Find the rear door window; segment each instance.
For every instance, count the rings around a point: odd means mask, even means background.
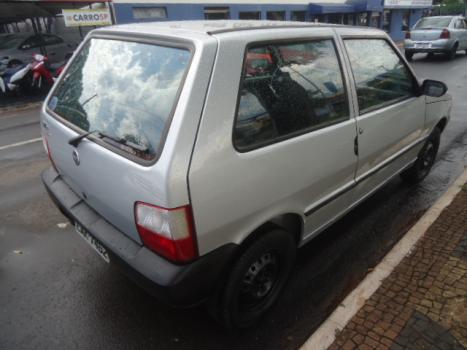
[[[276,43],[257,45],[248,48],[244,59],[243,78],[240,89],[237,115],[233,134],[234,144],[238,150],[245,151],[324,127],[349,119],[348,102],[339,62],[333,40],[327,40],[287,43]]]
[[[345,44],[349,57],[357,90],[358,103],[360,114],[415,96],[415,81],[414,77],[400,58],[386,40],[382,39],[345,39]]]
[[[104,143],[126,155],[130,155],[145,160],[153,160],[159,153],[165,137],[191,57],[190,50],[182,48],[115,40],[93,38],[87,42],[75,58],[49,100],[48,107],[56,114],[61,117],[79,132],[95,131],[95,135]]]

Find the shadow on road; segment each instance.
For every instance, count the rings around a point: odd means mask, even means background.
[[[48,91],[45,91],[40,93],[31,95],[19,95],[15,94],[9,95],[0,95],[0,108],[9,107],[19,107],[30,103],[39,102],[43,101],[46,98]]]

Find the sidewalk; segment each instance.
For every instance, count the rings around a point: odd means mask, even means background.
[[[450,205],[446,208],[412,249],[410,254],[403,259],[359,310],[342,331],[338,333],[329,350],[344,349],[467,349],[467,184],[465,184]]]

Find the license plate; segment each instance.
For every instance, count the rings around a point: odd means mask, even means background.
[[[432,47],[432,43],[416,43],[415,46],[415,48],[418,48],[427,49]]]
[[[109,263],[110,261],[109,255],[106,250],[99,241],[96,240],[93,236],[89,234],[87,230],[78,223],[75,223],[75,230],[106,262]]]

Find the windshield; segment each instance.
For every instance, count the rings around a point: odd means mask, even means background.
[[[104,141],[118,140],[118,142],[107,142],[119,149],[145,160],[153,160],[161,146],[183,78],[189,64],[191,53],[188,49],[184,49],[131,42],[103,39],[91,39],[85,45],[66,71],[66,75],[56,88],[47,106],[63,118],[85,131],[90,131],[107,136]]]
[[[20,44],[25,38],[24,37],[13,34],[12,35],[8,35],[0,37],[0,50],[3,49],[10,49],[17,48]]]
[[[425,17],[427,18],[423,18],[415,25],[414,29],[420,29],[439,28],[443,28],[448,27],[452,19],[451,17]]]

